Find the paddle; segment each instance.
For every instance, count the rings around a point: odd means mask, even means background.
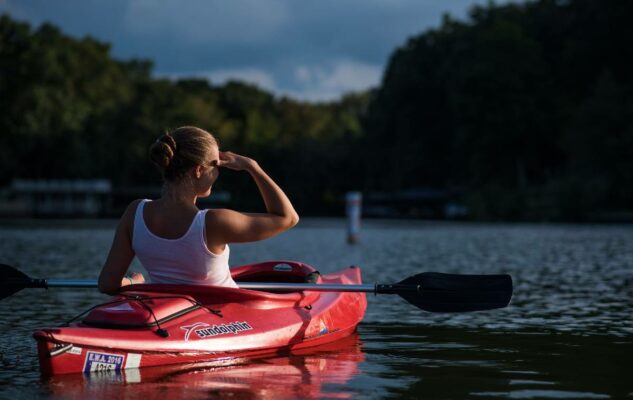
[[[302,290],[332,292],[367,292],[377,294],[396,294],[420,309],[432,312],[460,312],[486,310],[507,307],[512,296],[512,280],[510,275],[463,275],[426,272],[409,277],[395,284],[357,284],[353,285],[335,284],[287,283],[256,283],[238,282],[239,287],[243,289],[286,291]],[[25,288],[71,287],[96,288],[98,282],[91,280],[33,279],[10,265],[0,264],[0,300],[5,298]]]

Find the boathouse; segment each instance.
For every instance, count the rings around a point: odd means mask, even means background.
[[[107,213],[110,203],[112,187],[110,181],[105,179],[67,180],[63,179],[55,180],[39,180],[15,179],[6,192],[11,203],[19,205],[18,209],[31,216],[101,216]]]

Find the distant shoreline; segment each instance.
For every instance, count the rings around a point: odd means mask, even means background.
[[[609,226],[633,226],[633,219],[613,220],[609,219],[599,220],[570,222],[556,221],[463,221],[393,218],[363,218],[361,224],[361,232],[366,229],[387,228],[408,228],[434,227],[438,228],[461,225],[465,227],[490,226],[541,226],[545,225],[556,226],[590,226],[594,225]],[[0,229],[5,228],[70,229],[115,229],[119,220],[115,218],[17,218],[0,218]],[[323,228],[339,228],[344,231],[346,225],[346,219],[342,217],[314,216],[303,217],[295,229],[308,228],[314,229]]]

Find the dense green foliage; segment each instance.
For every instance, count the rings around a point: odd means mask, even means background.
[[[196,125],[216,133],[223,149],[230,149],[254,157],[291,192],[300,209],[309,212],[326,212],[329,207],[336,207],[339,196],[360,173],[348,165],[350,143],[357,141],[361,134],[359,118],[369,99],[369,94],[351,94],[336,103],[310,104],[274,96],[251,85],[235,82],[213,87],[207,81],[183,80],[176,82],[151,78],[151,64],[146,61],[121,62],[110,57],[109,46],[90,38],[77,40],[64,35],[55,27],[45,24],[34,31],[27,25],[2,16],[0,20],[0,152],[1,186],[16,178],[108,178],[118,187],[159,183],[159,176],[149,163],[147,153],[150,144],[167,129],[183,125]],[[231,179],[221,179],[217,185],[234,193],[237,205],[250,206],[260,203],[253,184],[245,177],[235,174]]]
[[[14,178],[109,178],[118,187],[158,183],[158,176],[147,160],[147,147],[166,129],[186,124],[200,126],[217,134],[222,146],[257,158],[285,188],[303,214],[340,211],[341,194],[348,190],[397,191],[415,188],[449,189],[461,194],[476,219],[577,220],[594,217],[598,211],[633,210],[633,62],[631,41],[633,34],[633,3],[626,0],[542,0],[526,3],[472,8],[468,21],[457,21],[446,16],[440,27],[412,38],[392,54],[381,86],[373,92],[349,95],[336,102],[312,104],[275,96],[251,85],[235,82],[219,86],[200,80],[170,81],[151,77],[152,63],[142,60],[121,61],[111,58],[109,46],[90,37],[75,40],[47,23],[35,29],[2,15],[0,23],[0,187]],[[242,207],[257,199],[252,183],[242,175],[225,172],[232,177],[219,180],[220,189],[229,189]]]
[[[456,187],[465,191],[467,201],[476,219],[582,219],[604,210],[631,210],[633,206],[633,50],[633,3],[625,0],[586,0],[566,1],[542,0],[518,5],[478,7],[471,10],[469,22],[459,22],[446,17],[441,27],[412,38],[392,55],[383,83],[370,107],[366,128],[369,148],[381,148],[385,151],[374,155],[379,162],[368,163],[371,187],[392,190],[423,186]]]

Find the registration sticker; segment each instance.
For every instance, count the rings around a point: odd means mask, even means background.
[[[109,371],[118,372],[123,368],[125,357],[124,355],[118,355],[88,351],[86,355],[85,363],[83,369],[84,373],[99,372]]]

